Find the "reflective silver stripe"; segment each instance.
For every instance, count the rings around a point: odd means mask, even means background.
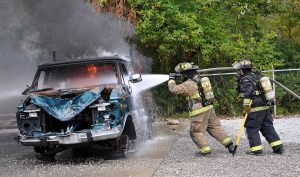
[[[198,115],[207,111],[213,108],[213,105],[209,105],[209,106],[204,107],[197,110],[194,110],[189,113],[190,117],[192,117]]]

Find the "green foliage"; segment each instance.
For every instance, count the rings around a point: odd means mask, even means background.
[[[186,99],[184,98],[186,97],[175,95],[175,96],[171,94],[168,90],[168,89],[167,85],[162,85],[160,86],[159,86],[154,89],[153,90],[154,99],[156,100],[156,104],[160,106],[160,112],[159,110],[160,115],[165,116],[165,117],[176,113],[179,114],[181,114],[187,111],[187,105],[185,101],[181,101]]]
[[[262,70],[271,69],[272,64],[277,68],[300,67],[300,0],[288,0],[284,1],[276,0],[237,0],[187,0],[183,1],[179,0],[156,0],[152,1],[132,0],[128,2],[133,3],[137,12],[138,22],[136,26],[137,33],[135,41],[138,45],[139,49],[154,59],[153,66],[153,72],[158,73],[165,73],[174,72],[174,68],[179,62],[186,61],[192,61],[200,66],[200,68],[230,66],[235,61],[242,58],[247,58],[256,64],[257,68]],[[218,112],[222,114],[237,114],[241,112],[240,103],[236,98],[235,86],[235,78],[229,77],[212,77],[215,94],[218,101],[216,104]],[[156,100],[161,107],[164,115],[171,115],[178,112],[183,112],[187,109],[181,97],[170,95],[165,85],[154,89]],[[279,92],[279,105],[287,104],[286,99],[290,106],[281,112],[292,112],[297,111],[295,104],[290,101],[284,92]],[[280,76],[281,80],[298,83],[299,79],[286,74]]]
[[[174,65],[171,59],[175,57],[182,52],[187,53],[192,53],[197,51],[203,37],[203,31],[201,26],[197,22],[197,14],[189,12],[182,12],[180,9],[180,5],[172,3],[169,1],[142,2],[136,1],[138,6],[142,4],[142,8],[138,13],[140,16],[140,20],[137,26],[137,30],[140,42],[144,50],[150,50],[154,49],[156,53],[153,55],[165,67],[160,70],[165,71],[171,70],[170,66]]]
[[[237,86],[236,79],[234,76],[224,76],[218,77],[220,76],[217,76],[209,78],[212,82],[213,87],[214,91],[214,94],[218,104],[217,106],[215,105],[217,112],[224,115],[233,114],[235,115],[240,113],[242,111],[241,109],[241,105],[242,101],[238,97],[236,90]]]
[[[276,94],[278,101],[278,113],[282,114],[291,113],[300,113],[299,106],[300,101],[296,99],[290,95],[285,91],[279,87],[276,87]],[[287,87],[299,95],[300,93],[300,72],[290,72],[288,73],[281,73],[276,75],[276,80],[280,82]]]

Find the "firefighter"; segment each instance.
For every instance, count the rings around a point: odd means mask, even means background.
[[[247,154],[254,155],[263,155],[263,148],[260,137],[259,130],[266,139],[272,148],[274,153],[281,154],[284,152],[283,143],[280,139],[273,126],[273,120],[271,114],[270,105],[275,104],[275,95],[274,90],[272,93],[272,87],[270,82],[266,76],[262,78],[259,74],[253,67],[251,62],[247,60],[243,60],[236,62],[232,65],[237,71],[237,77],[238,87],[237,89],[243,99],[243,109],[244,113],[248,113],[248,117],[245,124],[247,136],[249,143],[250,147],[250,151],[247,151]],[[267,86],[263,81],[266,77],[269,82]]]
[[[191,117],[190,134],[192,139],[199,149],[196,155],[205,155],[210,154],[212,150],[206,137],[205,136],[206,131],[228,149],[229,153],[233,153],[234,149],[231,137],[227,135],[221,127],[220,119],[216,115],[214,108],[212,104],[212,100],[208,101],[205,99],[205,95],[209,98],[209,93],[204,93],[204,89],[201,84],[201,77],[197,74],[198,66],[188,62],[183,62],[185,63],[180,63],[175,67],[175,71],[181,74],[183,83],[177,85],[175,81],[175,73],[171,73],[169,77],[168,85],[170,92],[176,94],[180,94],[186,96],[189,103],[189,116]],[[209,82],[208,88],[212,88]],[[207,77],[205,82],[209,81]],[[213,93],[211,91],[210,98]]]

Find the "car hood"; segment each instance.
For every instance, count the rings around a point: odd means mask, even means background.
[[[72,98],[68,98],[64,99],[46,96],[48,94],[41,95],[37,93],[31,95],[31,103],[36,105],[40,107],[46,112],[50,115],[57,119],[61,121],[68,121],[70,120],[81,112],[87,107],[98,99],[105,88],[105,85],[101,85],[90,89],[90,90],[85,91],[78,95]]]

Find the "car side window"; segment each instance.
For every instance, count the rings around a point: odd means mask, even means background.
[[[46,82],[45,81],[45,71],[41,71],[39,75],[37,89],[41,89],[45,87]]]
[[[128,72],[124,64],[121,63],[120,65],[120,69],[122,77],[122,80],[123,84],[127,83],[127,82],[129,79]]]

